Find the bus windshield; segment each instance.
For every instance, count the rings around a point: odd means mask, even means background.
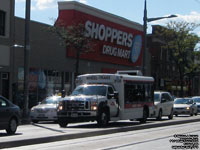
[[[87,85],[81,85],[83,86],[79,86],[72,92],[72,96],[81,95],[95,95],[106,96],[106,88],[107,90],[106,86]]]

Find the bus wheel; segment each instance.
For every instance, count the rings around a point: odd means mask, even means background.
[[[109,121],[109,115],[107,111],[105,110],[104,110],[100,111],[100,112],[97,119],[97,124],[100,126],[107,126]]]
[[[59,123],[60,127],[65,128],[67,126],[68,122],[63,119],[58,119],[58,125]]]
[[[146,123],[148,115],[148,113],[147,109],[144,108],[143,113],[143,118],[139,120],[141,124],[142,123]]]

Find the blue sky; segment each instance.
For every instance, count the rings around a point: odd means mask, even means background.
[[[178,16],[177,18],[173,18],[173,20],[182,20],[190,22],[200,23],[200,0],[147,0],[147,8],[148,18],[160,17],[169,15],[174,14]],[[91,6],[113,14],[117,15],[138,23],[143,24],[144,2],[144,0],[75,0],[77,1]],[[69,1],[67,0],[31,0],[31,18],[32,20],[48,24],[53,24],[58,15],[58,11],[57,4],[58,1]],[[15,15],[24,18],[25,14],[25,0],[15,0]],[[148,23],[148,32],[151,32],[151,26],[149,25],[156,24],[164,25],[171,19],[164,19]],[[197,29],[196,32],[200,36],[200,29]]]

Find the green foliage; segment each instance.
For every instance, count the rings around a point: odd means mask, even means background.
[[[60,38],[61,42],[61,46],[62,45],[68,48],[72,48],[77,52],[81,54],[82,53],[86,53],[92,51],[93,51],[92,48],[93,47],[91,43],[91,39],[85,37],[85,28],[83,24],[74,24],[70,26],[66,26],[66,25],[61,23],[57,23],[56,25],[49,28],[50,32],[54,33],[56,35]]]
[[[170,56],[172,60],[176,63],[178,69],[179,68],[180,68],[182,73],[186,72],[187,68],[189,68],[194,62],[195,55],[194,50],[195,45],[199,42],[200,38],[191,31],[194,31],[199,25],[194,23],[180,22],[171,22],[173,21],[169,22],[165,28],[161,27],[160,28],[159,32],[156,33],[162,40],[166,42],[166,46],[165,46],[169,51]]]
[[[80,23],[81,24],[74,24],[69,26],[61,22],[56,22],[55,26],[50,27],[48,30],[60,38],[61,44],[62,45],[66,47],[66,48],[70,48],[70,49],[75,51],[76,53],[76,64],[75,74],[78,75],[79,73],[79,63],[80,55],[84,53],[92,52],[94,44],[93,46],[91,39],[86,37],[85,34],[85,29],[84,25]]]
[[[168,49],[170,58],[176,64],[177,72],[178,70],[180,80],[183,87],[183,80],[185,75],[191,74],[195,72],[200,71],[200,67],[197,64],[195,60],[199,58],[199,53],[194,51],[194,49],[196,45],[200,40],[200,38],[195,34],[193,32],[196,28],[200,26],[199,24],[183,22],[177,22],[171,21],[165,26],[167,27],[160,27],[160,28],[156,33],[157,37],[158,37],[163,40],[166,44],[165,48]]]

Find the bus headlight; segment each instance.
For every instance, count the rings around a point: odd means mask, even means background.
[[[97,106],[91,106],[91,110],[96,111],[97,110]]]
[[[97,102],[91,102],[91,109],[92,111],[96,111],[98,109],[97,104]]]
[[[58,111],[59,111],[63,110],[63,106],[62,105],[58,107]]]
[[[58,111],[64,110],[63,109],[63,103],[61,102],[60,101],[58,107]]]

